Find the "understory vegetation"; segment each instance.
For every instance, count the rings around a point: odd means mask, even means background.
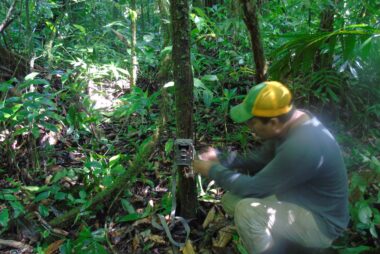
[[[232,253],[246,253],[235,231],[228,231],[229,243],[220,244],[220,237],[229,225],[219,203],[222,191],[209,180],[195,176],[199,206],[198,216],[184,222],[171,216],[176,201],[174,159],[176,132],[176,112],[170,25],[169,0],[112,1],[108,0],[5,0],[0,2],[0,230],[0,253],[215,253],[225,247]],[[268,80],[278,80],[289,86],[294,93],[295,106],[310,110],[333,132],[342,148],[349,176],[350,213],[351,219],[348,230],[330,248],[331,253],[380,253],[380,0],[304,1],[275,1],[259,0],[251,2],[257,10]],[[259,142],[245,126],[234,124],[228,115],[230,107],[240,101],[254,83],[257,72],[248,31],[243,20],[242,1],[192,1],[190,13],[190,32],[194,103],[193,117],[194,131],[192,139],[197,152],[209,146],[244,152],[257,146]]]

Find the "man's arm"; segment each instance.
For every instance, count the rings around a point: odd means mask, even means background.
[[[236,172],[232,171],[220,164],[209,165],[208,176],[216,181],[218,185],[236,195],[243,197],[254,197],[261,198],[285,191],[299,184],[308,180],[316,174],[319,163],[324,160],[321,156],[321,151],[318,151],[318,144],[314,144],[309,141],[303,142],[300,140],[288,141],[286,145],[282,145],[273,160],[269,163],[259,172],[254,176],[249,176]]]
[[[250,152],[244,155],[240,155],[232,153],[222,153],[218,155],[218,159],[223,166],[230,169],[235,170],[241,173],[253,176],[268,164],[274,156],[275,149],[274,146],[274,142],[270,141],[266,141],[260,148]]]

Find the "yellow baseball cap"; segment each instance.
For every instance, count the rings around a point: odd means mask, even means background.
[[[276,81],[266,81],[255,86],[251,88],[242,103],[238,105],[231,108],[230,112],[230,116],[235,122],[240,123],[244,122],[254,117],[275,117],[287,113],[291,110],[292,106],[292,96],[288,88],[281,83]]]

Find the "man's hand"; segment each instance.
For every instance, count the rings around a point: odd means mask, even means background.
[[[199,154],[199,159],[203,161],[210,161],[219,162],[217,155],[218,153],[217,149],[210,147],[208,147],[207,151],[203,152],[204,153]]]
[[[194,171],[202,175],[203,176],[208,177],[210,168],[214,165],[218,164],[217,162],[213,161],[193,160],[193,167]]]

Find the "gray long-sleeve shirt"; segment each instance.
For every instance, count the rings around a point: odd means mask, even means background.
[[[332,135],[314,116],[313,118],[293,128],[282,139],[269,140],[265,143],[260,151],[241,158],[237,158],[228,165],[216,165],[211,168],[209,174],[210,178],[214,179],[218,185],[236,195],[243,197],[263,198],[275,194],[279,200],[293,203],[302,206],[313,213],[322,231],[331,238],[337,238],[347,226],[349,220],[348,203],[348,185],[347,174],[339,146]]]

